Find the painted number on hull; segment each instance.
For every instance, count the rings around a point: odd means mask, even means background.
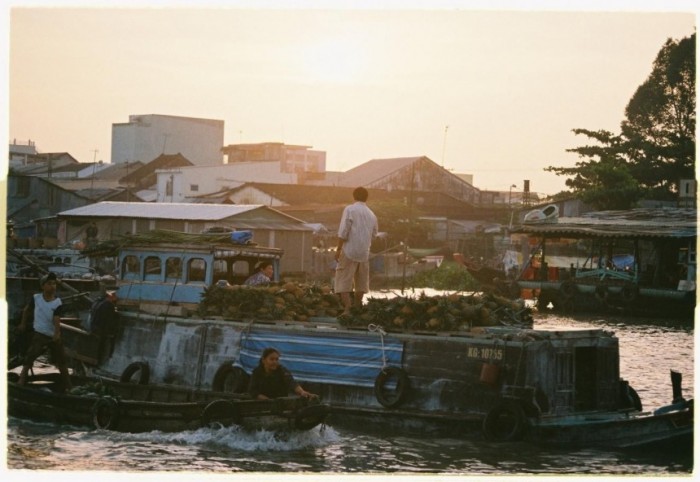
[[[503,360],[503,348],[475,347],[467,347],[467,355],[469,358],[473,358],[493,360]]]

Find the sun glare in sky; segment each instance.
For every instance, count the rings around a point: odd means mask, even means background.
[[[366,52],[358,41],[349,37],[330,37],[322,41],[308,45],[303,54],[302,66],[304,70],[304,76],[307,81],[314,82],[349,84],[361,81],[365,65]]]

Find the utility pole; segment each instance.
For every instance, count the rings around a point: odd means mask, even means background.
[[[91,178],[91,191],[93,188],[94,184],[94,180],[96,169],[96,155],[98,151],[99,153],[98,149],[95,149],[91,152],[93,152],[93,172]]]
[[[443,145],[442,152],[441,166],[444,168],[445,153],[446,143],[447,134],[449,126],[450,125],[446,125],[444,129]]]

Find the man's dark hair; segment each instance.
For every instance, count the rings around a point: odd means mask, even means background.
[[[366,202],[368,198],[368,190],[363,187],[357,187],[353,192],[353,196],[354,200],[364,202]]]

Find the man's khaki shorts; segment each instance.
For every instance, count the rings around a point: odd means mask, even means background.
[[[358,262],[350,260],[341,252],[336,270],[334,285],[334,289],[336,293],[348,293],[353,291],[353,287],[356,292],[368,293],[369,289],[369,261],[363,262]]]

